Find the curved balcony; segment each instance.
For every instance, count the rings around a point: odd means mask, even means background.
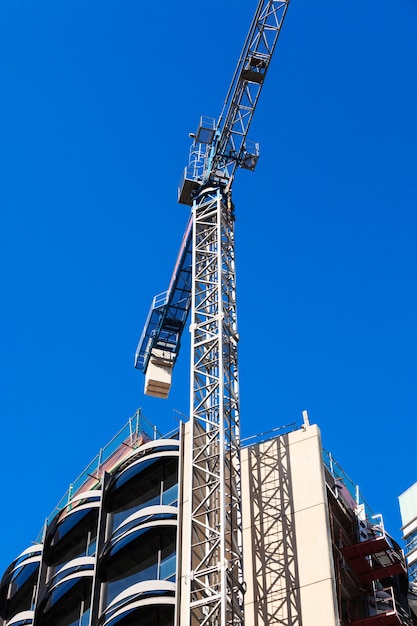
[[[87,516],[89,512],[94,511],[100,507],[102,492],[101,490],[93,490],[80,493],[76,495],[70,500],[65,508],[61,511],[60,515],[56,517],[48,528],[48,540],[51,545],[61,540],[65,535],[68,532],[83,519]]]
[[[38,579],[40,563],[42,558],[43,544],[36,544],[26,549],[13,561],[4,574],[0,584],[0,615],[5,619],[10,621],[17,614],[33,609],[34,593]]]
[[[135,584],[126,589],[116,596],[102,615],[99,621],[99,626],[123,626],[129,619],[129,624],[133,623],[132,619],[139,624],[147,624],[150,617],[152,623],[157,623],[163,626],[168,626],[173,624],[173,620],[175,604],[175,583],[165,581],[153,580]]]
[[[84,605],[90,606],[91,591],[94,574],[95,557],[84,556],[71,560],[58,570],[47,585],[39,600],[36,621],[37,626],[54,626],[72,624],[74,621],[68,621],[69,617],[79,616],[83,609]]]
[[[135,513],[128,518],[118,527],[113,535],[105,545],[99,561],[102,563],[107,559],[112,558],[119,552],[126,549],[131,544],[135,544],[135,548],[139,551],[142,544],[146,544],[147,538],[155,535],[167,528],[171,533],[176,534],[177,526],[177,511],[175,507],[163,507],[155,506],[144,509]]]
[[[140,448],[140,456],[136,455],[127,462],[125,462],[118,472],[114,473],[107,490],[105,500],[117,498],[120,491],[128,491],[132,482],[136,482],[142,473],[144,479],[151,474],[159,466],[170,465],[173,459],[178,459],[179,455],[178,443],[174,441],[169,445],[156,445],[157,442],[149,442]]]
[[[110,607],[114,601],[125,589],[137,584],[152,581],[174,582],[176,578],[176,557],[177,519],[154,518],[153,512],[158,511],[157,515],[162,507],[151,507],[145,516],[139,512],[133,515],[120,526],[116,535],[107,542],[99,562],[98,576],[101,583],[101,607]],[[165,515],[173,515],[176,507],[166,507]]]
[[[149,441],[140,447],[140,454],[148,454],[149,452],[162,454],[161,453],[172,451],[179,451],[180,443],[178,439],[167,439],[162,438]]]
[[[19,613],[12,618],[6,622],[4,626],[32,626],[34,618],[34,611],[24,611]]]
[[[178,467],[179,455],[177,442],[172,446],[156,446],[154,441],[146,445],[147,453],[133,458],[118,471],[110,480],[104,496],[104,510],[113,518],[107,523],[112,532],[134,513],[140,510],[153,506],[177,506],[178,500]]]
[[[166,520],[177,520],[178,508],[174,506],[155,505],[146,507],[135,512],[128,517],[114,530],[110,539],[107,545],[114,546],[117,542],[125,537],[136,528],[149,526],[153,522],[159,523],[163,526]]]
[[[75,579],[80,576],[84,576],[85,572],[89,572],[92,576],[95,564],[95,557],[87,556],[75,558],[64,565],[57,571],[48,583],[48,588],[51,590],[56,589],[60,584],[70,580]]]
[[[113,475],[113,480],[115,476],[120,477],[126,469],[130,468],[135,462],[143,460],[144,457],[155,456],[162,457],[168,455],[179,456],[179,452],[180,442],[175,439],[156,439],[143,444],[126,455],[115,471],[111,472]]]
[[[54,519],[47,531],[45,539],[44,557],[47,565],[52,565],[73,559],[74,557],[92,554],[95,548],[95,540],[97,529],[99,509],[101,504],[101,491],[97,490],[77,494],[68,504],[58,517]]]

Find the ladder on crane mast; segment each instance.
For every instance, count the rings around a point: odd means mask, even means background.
[[[230,193],[237,167],[254,170],[259,154],[259,145],[249,142],[247,135],[289,4],[290,0],[260,0],[218,120],[202,117],[191,146],[188,165],[184,170],[178,190],[178,202],[191,206],[191,214],[168,290],[154,298],[135,356],[135,367],[145,372],[145,393],[164,398],[168,397],[173,369],[180,347],[181,336],[191,309],[191,356],[190,425],[191,430],[189,513],[189,522],[183,531],[183,550],[187,551],[188,569],[181,580],[181,623],[190,626],[243,626],[244,582],[243,578],[240,459],[240,437],[235,269],[234,209]]]

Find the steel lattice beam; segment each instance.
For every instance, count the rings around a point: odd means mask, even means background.
[[[237,351],[234,240],[233,217],[230,204],[220,188],[212,188],[201,193],[193,204],[193,280],[191,334],[192,374],[191,397],[192,458],[191,463],[191,558],[189,580],[188,625],[235,626],[243,624],[243,587],[240,467],[240,451]]]
[[[221,170],[226,178],[232,180],[237,166],[244,165],[246,149],[246,139],[261,91],[289,4],[290,0],[260,0],[231,83],[218,124],[220,131],[220,138],[216,147],[214,156],[209,166],[210,170],[207,174],[207,178],[213,173]]]

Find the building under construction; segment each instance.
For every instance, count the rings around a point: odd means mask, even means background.
[[[168,436],[162,436],[137,412],[72,485],[49,517],[37,540],[17,557],[3,575],[0,588],[0,626],[183,626],[187,624],[190,578],[189,566],[190,548],[186,520],[190,510],[188,486],[191,480],[188,458],[190,445],[189,421]],[[318,426],[309,424],[306,413],[301,428],[290,426],[247,440],[241,446],[244,581],[242,587],[245,626],[263,626],[277,624],[288,626],[383,626],[415,624],[407,602],[408,579],[402,551],[384,529],[382,516],[373,514],[355,486],[330,454],[323,449]],[[207,617],[206,624],[223,626]]]

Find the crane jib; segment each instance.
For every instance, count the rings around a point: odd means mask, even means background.
[[[254,170],[259,154],[259,145],[249,141],[247,136],[261,91],[289,4],[289,0],[262,0],[259,4],[230,85],[219,120],[211,127],[202,119],[191,146],[189,162],[180,184],[178,199],[180,203],[192,205],[193,198],[202,186],[210,181],[218,184],[231,185],[237,167]]]

